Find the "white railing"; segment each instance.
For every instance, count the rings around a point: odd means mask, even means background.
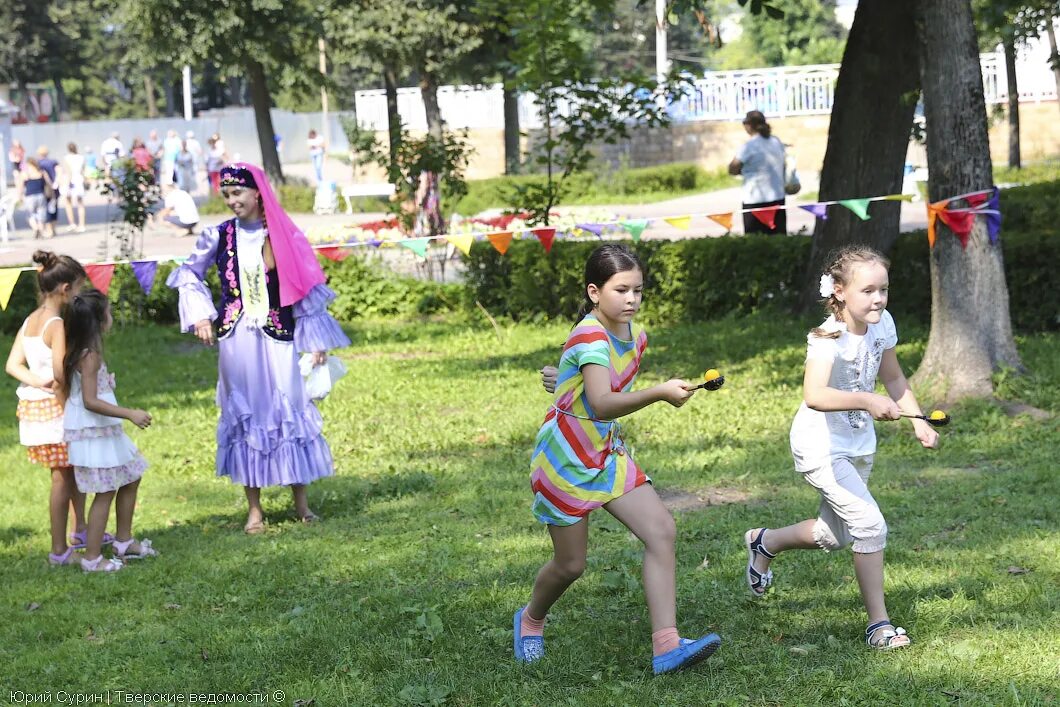
[[[839,64],[710,72],[694,81],[691,91],[683,98],[670,106],[671,117],[677,122],[726,121],[742,118],[749,109],[761,110],[770,118],[811,115],[826,115],[831,112]],[[448,126],[453,129],[478,128],[496,129],[503,127],[503,102],[501,85],[485,86],[446,86],[440,88],[438,96],[441,112]],[[1048,66],[1039,60],[1027,58],[1016,63],[1021,101],[1057,100],[1056,85]],[[1007,102],[1007,85],[1003,57],[995,53],[980,55],[986,103],[993,104]],[[357,115],[363,127],[383,131],[387,126],[385,92],[381,90],[356,92]],[[426,130],[426,120],[420,92],[415,88],[398,89],[399,112],[406,127],[413,130]],[[540,128],[539,111],[533,96],[523,94],[519,99],[521,129]]]

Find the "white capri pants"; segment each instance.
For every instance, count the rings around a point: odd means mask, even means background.
[[[805,481],[818,490],[822,498],[819,510],[819,516],[813,528],[814,539],[820,547],[828,551],[838,550],[851,544],[853,552],[867,554],[885,549],[888,530],[885,519],[866,485],[872,469],[873,454],[851,458],[834,458],[824,465],[803,474]]]

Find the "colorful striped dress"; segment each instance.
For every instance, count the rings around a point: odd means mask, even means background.
[[[641,326],[630,323],[630,340],[622,340],[611,333],[590,313],[572,330],[565,344],[558,368],[558,378],[554,401],[546,416],[537,436],[531,464],[531,485],[535,495],[533,511],[538,520],[549,525],[571,526],[590,512],[650,480],[632,459],[621,438],[618,421],[598,419],[590,407],[581,370],[584,365],[593,364],[609,367],[612,392],[627,392],[632,389],[647,343],[647,335]]]

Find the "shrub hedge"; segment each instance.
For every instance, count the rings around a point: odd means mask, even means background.
[[[655,321],[706,321],[717,318],[750,313],[767,306],[789,308],[795,304],[809,254],[810,239],[798,237],[778,238],[765,235],[641,242],[634,247],[645,266],[646,292],[643,314]],[[548,255],[537,242],[524,240],[514,242],[504,257],[489,247],[475,247],[467,261],[468,298],[481,302],[490,312],[520,319],[536,316],[574,318],[580,304],[584,262],[598,242],[556,242]],[[1057,294],[1060,290],[1060,278],[1054,265],[1060,258],[1060,240],[1042,233],[1006,233],[1002,237],[1013,324],[1018,331],[1060,330]],[[929,250],[924,232],[915,232],[901,236],[891,254],[891,302],[888,308],[899,318],[928,323],[930,310]]]

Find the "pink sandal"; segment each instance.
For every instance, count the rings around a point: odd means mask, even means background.
[[[116,557],[123,562],[134,559],[141,559],[158,556],[158,552],[152,548],[151,542],[148,538],[138,542],[135,538],[131,538],[127,541],[114,540],[113,549]],[[130,547],[135,543],[139,545],[139,551],[135,553],[128,552]]]
[[[63,553],[60,554],[48,553],[48,561],[50,566],[62,566],[75,564],[79,558],[73,556],[76,548],[68,545],[68,549]]]
[[[80,561],[81,567],[84,572],[112,572],[121,570],[124,566],[121,561],[115,558],[106,559],[101,555],[93,560],[89,560],[82,558]]]

